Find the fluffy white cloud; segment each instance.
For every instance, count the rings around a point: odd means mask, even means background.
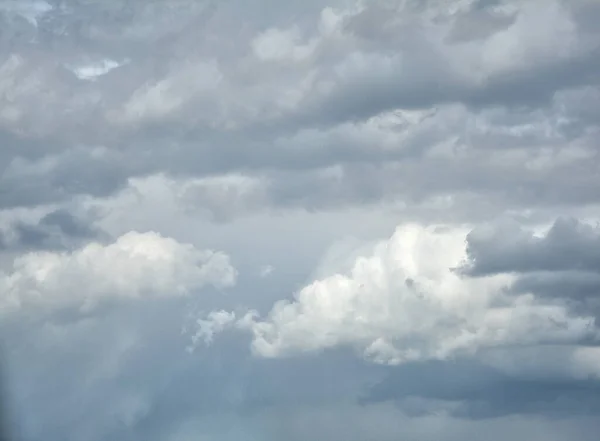
[[[52,311],[72,308],[80,312],[88,312],[104,302],[112,300],[186,295],[209,284],[221,288],[235,285],[237,274],[226,254],[207,250],[200,250],[189,244],[181,243],[153,232],[144,233],[130,232],[120,237],[112,244],[91,243],[70,253],[34,252],[21,255],[15,259],[10,271],[0,273],[0,312],[4,313],[31,308],[40,308]]]
[[[437,227],[424,227],[414,224],[399,227],[391,238],[378,244],[370,255],[357,257],[348,273],[339,273],[314,281],[295,294],[294,300],[277,302],[263,321],[251,313],[234,323],[236,327],[248,329],[254,334],[253,348],[259,356],[277,357],[295,353],[320,350],[337,346],[352,346],[376,362],[392,364],[429,359],[442,359],[462,353],[471,354],[480,349],[515,345],[530,346],[542,344],[576,344],[585,338],[597,338],[599,334],[593,316],[575,315],[564,304],[540,300],[530,293],[511,295],[506,290],[515,277],[506,274],[477,278],[462,277],[455,269],[466,259],[466,230]],[[223,321],[216,323],[223,329]]]

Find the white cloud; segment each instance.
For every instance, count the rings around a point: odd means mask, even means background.
[[[125,63],[120,63],[114,60],[109,59],[105,59],[98,62],[71,67],[70,68],[72,71],[79,79],[92,81],[98,78],[123,65]]]
[[[24,254],[16,258],[10,271],[0,274],[0,311],[4,313],[31,308],[40,308],[51,311],[74,308],[77,312],[88,312],[103,302],[113,300],[186,295],[209,284],[219,288],[231,286],[236,282],[237,272],[231,265],[228,255],[208,250],[200,250],[189,244],[183,244],[154,232],[143,233],[131,232],[120,237],[113,243],[106,245],[92,243],[71,253],[36,252]]]
[[[224,311],[214,311],[209,313],[207,319],[200,319],[196,320],[197,330],[191,337],[191,344],[186,348],[191,353],[201,339],[206,344],[212,343],[214,335],[228,328],[236,319],[236,313]]]
[[[42,18],[47,13],[53,9],[52,5],[45,1],[41,0],[27,1],[29,0],[5,0],[0,3],[0,11],[6,12],[18,15],[24,18],[32,25],[37,27],[38,23],[38,19]]]
[[[275,304],[265,319],[259,319],[251,312],[235,324],[250,330],[254,334],[253,349],[260,356],[275,357],[342,346],[352,346],[368,358],[380,363],[396,364],[414,360],[441,359],[460,353],[472,354],[480,349],[516,345],[536,345],[541,343],[576,344],[580,339],[598,336],[593,317],[572,315],[564,305],[542,301],[529,294],[512,297],[503,291],[513,279],[507,274],[475,279],[462,277],[453,270],[466,258],[465,247],[466,230],[441,227],[424,227],[414,224],[401,226],[390,239],[375,246],[372,254],[356,258],[352,268],[347,274],[336,274],[314,281],[300,290],[291,301],[281,301]]]
[[[267,278],[268,277],[273,273],[274,269],[275,268],[271,265],[265,265],[261,267],[259,271],[259,277],[263,278]]]

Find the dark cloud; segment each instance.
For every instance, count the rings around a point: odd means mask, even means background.
[[[500,225],[476,228],[466,237],[468,260],[457,270],[465,275],[476,277],[505,273],[512,273],[516,277],[506,291],[513,295],[532,294],[539,298],[551,298],[566,303],[576,311],[590,313],[600,317],[600,230],[597,225],[583,222],[573,218],[558,218],[544,234],[537,235],[514,222],[508,222]]]
[[[589,379],[582,380],[553,378],[520,378],[511,376],[475,362],[461,361],[410,364],[396,368],[388,374],[387,378],[370,389],[361,400],[364,404],[382,401],[394,401],[401,405],[411,409],[410,399],[420,398],[426,400],[418,412],[425,413],[437,411],[436,401],[450,402],[457,405],[449,407],[451,413],[456,416],[470,419],[493,418],[515,414],[533,414],[550,415],[562,417],[585,414],[596,415],[600,414],[600,381]]]
[[[596,273],[600,267],[600,228],[569,218],[559,218],[543,236],[537,236],[515,224],[508,224],[495,228],[486,228],[476,229],[467,236],[467,249],[469,261],[462,270],[472,276],[481,276],[502,273],[515,273],[571,271],[591,272]]]
[[[348,20],[347,28],[351,33],[376,45],[378,51],[368,52],[363,59],[358,58],[357,63],[374,64],[370,76],[358,69],[356,77],[340,78],[332,92],[315,100],[312,106],[308,107],[301,118],[316,124],[331,123],[349,120],[361,120],[382,112],[398,108],[425,108],[446,103],[461,103],[474,108],[505,106],[513,108],[546,108],[557,91],[588,85],[598,86],[598,77],[600,46],[596,37],[589,43],[585,28],[579,35],[578,20],[582,19],[581,15],[573,15],[578,35],[589,44],[583,44],[564,57],[541,56],[537,63],[525,63],[509,67],[483,76],[478,81],[467,77],[452,64],[449,57],[454,48],[451,44],[445,53],[427,37],[427,26],[420,26],[422,17],[418,14],[429,7],[426,2],[412,8],[395,6],[379,7],[379,2]],[[540,15],[534,13],[531,7],[525,7],[516,20],[510,13],[496,30],[505,30],[514,26],[515,38],[527,32],[527,27],[542,19]],[[456,14],[458,27],[462,20],[475,20],[481,10],[473,10]],[[563,26],[557,15],[551,13],[544,18],[558,21],[557,25]],[[387,57],[382,56],[386,49],[390,50]],[[411,65],[409,70],[401,66]],[[557,33],[551,38],[559,38]]]
[[[47,214],[40,220],[40,224],[46,226],[55,226],[59,228],[61,232],[70,237],[77,238],[88,238],[94,235],[93,229],[71,213],[63,209],[57,210]]]
[[[574,271],[562,271],[560,272],[543,272],[531,274],[526,274],[519,277],[516,282],[512,284],[511,291],[518,293],[532,293],[539,296],[551,296],[573,300],[578,300],[587,299],[600,301],[600,275],[596,272]]]
[[[515,22],[516,14],[499,15],[489,11],[489,7],[499,3],[494,0],[491,1],[480,1],[475,3],[475,7],[471,13],[466,15],[461,16],[457,19],[451,32],[448,37],[451,42],[458,42],[487,38],[497,32],[507,28]]]
[[[15,251],[26,251],[48,249],[68,249],[86,241],[105,238],[105,233],[90,224],[86,219],[79,217],[64,209],[57,209],[46,214],[36,223],[30,223],[18,220],[12,223],[6,231],[0,233],[0,249]]]
[[[510,163],[512,177],[484,152],[491,147],[519,146],[533,158],[546,146],[581,144],[581,139],[597,122],[597,109],[570,108],[567,115],[555,115],[566,107],[555,99],[561,92],[581,88],[597,89],[598,34],[585,23],[597,12],[593,2],[555,3],[543,17],[535,15],[535,7],[518,4],[505,13],[497,2],[479,2],[453,15],[437,4],[408,2],[403,9],[377,1],[343,19],[340,29],[343,44],[314,30],[323,6],[311,1],[291,15],[285,8],[273,7],[266,18],[240,12],[238,3],[178,2],[177,9],[154,3],[112,1],[103,6],[73,1],[6,9],[5,20],[16,20],[38,37],[32,42],[24,36],[13,38],[17,54],[5,63],[5,74],[19,92],[9,104],[3,124],[7,138],[6,168],[0,177],[0,205],[8,207],[63,201],[75,195],[107,196],[123,188],[129,177],[161,172],[181,176],[206,176],[229,172],[305,170],[307,175],[297,178],[308,182],[321,167],[348,166],[350,178],[340,183],[324,183],[323,204],[311,201],[312,188],[296,199],[311,208],[325,204],[363,204],[385,200],[389,193],[408,199],[421,192],[433,197],[443,189],[477,192],[486,200],[500,187],[510,203],[552,205],[573,202],[598,203],[594,189],[597,161],[588,158],[533,173],[520,159]],[[466,109],[463,119],[448,125],[449,111],[411,135],[400,137],[387,146],[368,129],[360,136],[350,130],[354,124],[394,109],[441,107],[458,103]],[[282,29],[296,23],[304,40],[316,39],[315,54],[291,71],[256,58],[249,41],[276,23]],[[501,45],[462,52],[454,38],[473,40],[472,44],[488,44],[494,35],[482,34],[475,24],[484,19],[496,23],[485,32],[506,32],[506,45],[515,39],[524,40],[544,18],[556,21],[557,34],[550,33],[548,23],[535,36],[541,46],[531,46],[532,56],[498,52]],[[523,108],[561,119],[563,137],[536,134],[514,135],[524,117]],[[469,129],[469,123],[488,108],[506,108],[516,119],[505,126],[510,135],[481,134]],[[474,156],[412,162],[454,136],[457,150],[466,149],[485,156],[472,163]],[[195,79],[209,75],[193,72],[203,60],[216,60],[222,78],[214,91],[197,92]],[[321,87],[311,86],[289,110],[279,108],[275,98],[295,93],[312,69]],[[104,58],[120,65],[91,81],[76,78],[76,66],[99,66]],[[485,52],[491,57],[489,72],[477,79],[456,60],[478,63]],[[467,34],[436,42],[429,32],[440,24]],[[574,49],[563,57],[548,49],[572,37]],[[237,32],[220,39],[224,26],[243,21]],[[190,60],[191,40],[202,59]],[[429,10],[440,16],[439,21],[428,22]],[[385,173],[391,161],[397,163],[394,171]],[[238,97],[233,103],[221,100],[230,95]],[[387,176],[369,185],[375,174]],[[565,188],[550,188],[551,182],[560,182]],[[334,186],[348,187],[343,196]]]

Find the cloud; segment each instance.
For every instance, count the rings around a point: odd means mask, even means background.
[[[228,255],[208,250],[200,250],[189,244],[183,244],[153,232],[144,233],[130,232],[120,237],[113,243],[105,245],[93,242],[75,251],[66,253],[34,252],[24,254],[16,258],[9,272],[1,273],[0,284],[3,292],[1,306],[4,314],[15,311],[36,309],[54,311],[71,308],[76,314],[87,314],[108,301],[135,299],[154,297],[188,295],[208,284],[221,288],[233,285],[236,280],[236,270],[231,266]]]
[[[600,5],[596,0],[343,0],[288,2],[271,0],[167,1],[0,0],[0,336],[17,418],[24,438],[57,440],[158,439],[411,439],[596,439],[600,361],[596,319],[600,317],[598,147],[600,130],[599,33]]]
[[[382,401],[393,401],[401,408],[419,412],[418,399],[422,400],[420,413],[426,414],[436,407],[436,399],[448,403],[447,408],[452,415],[474,419],[504,416],[514,414],[550,414],[563,417],[569,414],[581,415],[586,413],[595,414],[599,411],[598,390],[598,381],[589,378],[585,379],[562,378],[553,376],[528,378],[526,375],[514,376],[487,366],[475,363],[455,360],[450,362],[434,362],[410,364],[394,368],[383,381],[372,387],[361,400],[364,404]]]
[[[293,441],[302,441],[308,439],[343,439],[351,441],[362,441],[374,435],[381,441],[395,440],[399,436],[408,440],[436,440],[442,438],[452,441],[457,440],[474,440],[483,438],[495,441],[504,440],[508,436],[516,440],[539,439],[563,440],[575,436],[583,440],[593,440],[595,435],[594,431],[597,427],[592,418],[579,417],[556,420],[544,420],[528,417],[507,417],[494,420],[474,421],[467,422],[441,414],[422,418],[412,418],[390,405],[376,405],[366,408],[350,404],[333,406],[312,406],[291,410],[287,408],[251,415],[238,416],[233,414],[222,414],[210,423],[205,419],[190,419],[181,424],[175,431],[174,440],[184,440],[191,436],[225,439],[262,439],[275,440],[284,437]]]
[[[519,4],[514,21],[507,21],[507,26],[492,35],[481,44],[447,42],[448,31],[457,19],[481,12],[466,8],[453,12],[444,10],[444,6],[429,2],[421,5],[411,2],[396,5],[388,2],[370,2],[346,14],[341,13],[339,39],[356,38],[364,50],[345,57],[343,50],[332,53],[338,63],[326,74],[331,85],[325,92],[308,95],[306,111],[302,117],[322,121],[366,118],[392,108],[423,108],[443,103],[462,102],[470,106],[523,105],[537,105],[551,98],[557,88],[571,87],[586,83],[589,73],[593,70],[598,48],[596,44],[587,45],[587,33],[581,33],[576,22],[560,1],[546,4],[543,19],[535,2]],[[394,47],[395,52],[384,52]]]
[[[259,277],[264,278],[270,277],[274,270],[275,270],[273,266],[269,265],[265,265],[261,267],[259,273]]]
[[[592,2],[549,2],[540,16],[538,2],[473,3],[455,8],[433,2],[396,4],[379,1],[354,4],[344,2],[302,7],[291,25],[257,20],[222,38],[223,26],[241,18],[239,9],[229,4],[179,2],[177,11],[155,4],[132,6],[129,14],[115,1],[110,7],[73,4],[61,12],[56,8],[45,13],[45,32],[60,36],[63,49],[54,59],[20,45],[0,70],[7,95],[3,116],[5,131],[17,137],[13,143],[44,143],[25,155],[22,148],[11,155],[9,171],[2,178],[2,187],[15,189],[0,199],[1,204],[10,206],[61,201],[80,194],[103,196],[122,189],[128,178],[156,173],[193,175],[200,178],[304,169],[297,181],[311,181],[323,171],[336,167],[343,171],[342,181],[321,181],[323,203],[305,202],[320,209],[329,203],[370,204],[394,198],[412,199],[477,190],[484,198],[494,197],[509,205],[558,205],[575,201],[597,202],[593,188],[594,122],[582,114],[588,105],[568,95],[588,96],[598,90],[593,78],[599,35],[585,22],[597,12]],[[130,59],[129,63],[91,82],[81,82],[64,67],[95,59]],[[381,119],[412,110],[437,115],[428,121],[381,123]],[[289,64],[280,62],[256,49],[265,45],[272,51],[297,51]],[[483,16],[497,24],[491,35],[468,29]],[[93,26],[77,28],[77,14],[88,17]],[[549,186],[550,176],[566,176],[560,188]],[[156,51],[144,50],[143,39],[156,42]],[[510,151],[488,153],[490,148],[509,145]],[[439,169],[445,171],[436,181],[428,178]],[[272,15],[280,18],[288,13],[274,8]],[[190,58],[190,41],[200,42]],[[370,190],[365,196],[358,191],[366,183]],[[456,40],[456,29],[468,33]],[[457,150],[468,153],[456,158]]]
[[[57,209],[46,214],[36,223],[29,223],[18,220],[6,230],[0,233],[0,249],[11,250],[21,250],[62,249],[71,248],[80,242],[102,237],[102,232],[88,223],[83,219],[64,209]]]
[[[598,335],[593,316],[574,316],[565,305],[544,301],[532,295],[509,296],[506,291],[513,278],[507,274],[477,279],[461,277],[453,268],[467,257],[464,244],[466,232],[442,227],[423,228],[417,225],[406,225],[398,228],[390,239],[379,243],[369,255],[357,257],[348,273],[333,274],[308,284],[294,295],[294,301],[278,301],[263,320],[251,312],[236,322],[235,327],[249,330],[253,335],[252,347],[259,356],[272,357],[321,350],[338,346],[353,346],[366,357],[380,363],[399,364],[409,361],[444,359],[455,355],[476,353],[479,349],[516,345],[573,344],[589,339],[597,340]]]
[[[43,1],[26,1],[20,2],[4,1],[0,6],[0,10],[11,15],[19,16],[23,18],[32,25],[37,27],[39,19],[53,9],[53,7],[50,3]]]
[[[204,343],[208,344],[212,343],[214,335],[222,331],[235,321],[235,314],[227,311],[214,311],[209,313],[206,320],[198,319],[196,323],[198,329],[191,338],[192,347],[191,345],[189,350],[193,350],[194,346],[200,339],[204,340]]]
[[[481,228],[473,231],[467,236],[468,250],[470,266],[465,267],[464,271],[469,275],[478,276],[506,272],[524,273],[540,271],[553,272],[567,270],[596,271],[600,258],[600,227],[580,222],[575,219],[559,218],[543,236],[537,236],[532,232],[524,230],[515,224],[502,226],[495,228]]]
[[[565,299],[583,310],[598,316],[598,294],[600,287],[600,276],[598,272],[600,236],[600,230],[597,224],[582,222],[572,218],[559,218],[545,232],[537,233],[525,229],[514,223],[476,228],[467,237],[467,247],[468,261],[460,270],[466,274],[477,277],[497,273],[512,273],[516,277],[510,288],[514,293],[530,293],[541,297]]]
[[[112,70],[118,68],[123,64],[113,60],[107,59],[102,60],[102,61],[90,64],[86,64],[75,67],[71,69],[78,78],[82,80],[94,81],[99,77],[108,73]]]

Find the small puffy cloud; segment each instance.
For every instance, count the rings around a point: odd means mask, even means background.
[[[265,265],[261,267],[259,271],[259,277],[263,278],[267,278],[268,277],[273,273],[274,269],[275,268],[271,265]]]
[[[219,252],[198,249],[189,244],[181,243],[153,232],[143,233],[129,232],[110,244],[92,243],[74,251],[65,253],[43,252],[30,252],[17,257],[9,271],[0,273],[0,311],[4,314],[17,310],[41,309],[50,311],[73,310],[79,313],[88,313],[98,306],[109,301],[155,297],[190,295],[194,290],[210,285],[221,288],[235,284],[237,273],[231,264],[228,256]]]
[[[111,59],[105,59],[100,61],[92,63],[78,65],[70,67],[70,70],[81,80],[95,81],[99,77],[108,73],[114,69],[118,68],[123,64]]]
[[[220,332],[229,327],[229,325],[235,322],[236,317],[234,313],[225,311],[214,311],[209,313],[207,319],[200,319],[196,320],[197,330],[192,336],[191,339],[192,345],[188,347],[188,351],[193,350],[195,345],[197,344],[199,340],[203,340],[205,344],[211,344],[215,334]]]
[[[444,359],[454,355],[474,353],[481,349],[515,345],[562,344],[576,344],[584,340],[597,339],[598,333],[593,316],[573,314],[564,304],[546,301],[530,294],[512,295],[506,291],[514,278],[508,274],[477,278],[462,277],[454,268],[467,257],[465,243],[466,231],[444,227],[424,227],[415,224],[400,226],[391,238],[378,244],[369,255],[357,257],[349,273],[336,274],[314,281],[296,293],[293,301],[278,301],[265,318],[261,319],[251,312],[237,322],[235,327],[249,329],[253,335],[252,349],[260,356],[275,357],[342,346],[354,347],[366,357],[380,363],[392,364],[431,359]]]

